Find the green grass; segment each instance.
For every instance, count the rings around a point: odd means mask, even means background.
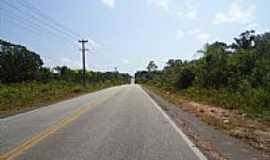
[[[169,91],[170,93],[182,98],[201,103],[208,104],[227,109],[231,110],[235,110],[246,114],[249,118],[270,122],[270,95],[262,89],[251,89],[239,92],[235,92],[229,91],[225,89],[217,89],[219,90],[211,89],[205,89],[193,87],[183,90],[179,91],[175,90],[168,90],[164,88],[154,86],[150,84],[147,84],[146,87],[153,90],[157,93],[165,93]]]
[[[186,97],[187,97],[196,101],[200,101],[219,106],[227,109],[234,110],[238,110],[238,111],[246,113],[250,118],[256,118],[270,121],[270,94],[260,89],[253,89],[240,92],[233,92],[223,89],[216,90],[214,89],[205,89],[193,88],[189,88],[189,89],[179,92],[179,94],[181,94]]]
[[[85,93],[91,92],[112,86],[111,82],[105,83],[89,84],[85,87],[78,83],[75,83],[63,81],[52,81],[47,83],[35,82],[27,83],[23,83],[4,85],[0,85],[0,114],[5,114],[15,112],[20,110],[26,108],[48,104],[79,95]]]

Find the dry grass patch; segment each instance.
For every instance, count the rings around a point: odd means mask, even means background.
[[[213,105],[206,104],[195,102],[184,96],[176,93],[172,92],[165,91],[158,88],[146,86],[151,90],[160,95],[185,111],[190,112],[194,114],[203,121],[212,126],[218,129],[223,131],[223,132],[239,139],[247,143],[256,148],[265,152],[270,153],[270,125],[269,121],[265,121],[258,119],[252,119],[247,116],[247,114],[237,110],[232,110],[226,109]]]

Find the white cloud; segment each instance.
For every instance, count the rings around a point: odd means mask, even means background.
[[[199,33],[196,38],[198,40],[202,42],[206,42],[210,39],[211,35],[209,33],[201,32],[203,33]]]
[[[200,33],[201,31],[201,30],[197,28],[193,28],[195,29],[192,29],[186,32],[190,35],[195,35]]]
[[[176,34],[176,38],[178,39],[182,39],[183,38],[185,34],[182,30],[178,30]]]
[[[101,0],[102,3],[106,6],[110,8],[114,8],[115,4],[115,1],[113,0]]]
[[[256,23],[253,23],[249,24],[243,27],[245,28],[242,30],[255,30],[257,34],[258,33],[261,33],[263,30],[262,26]]]
[[[90,49],[89,47],[90,50],[95,50],[101,48],[101,45],[94,40],[92,39],[88,40],[88,41],[90,45]]]
[[[45,57],[41,56],[41,58],[43,61],[44,62],[46,63],[44,64],[48,64],[52,62],[52,59]]]
[[[197,17],[197,11],[198,13],[197,8],[193,3],[192,5],[191,1],[188,1],[186,4],[187,11],[186,12],[185,17],[189,19],[196,19]]]
[[[94,64],[96,65],[91,65],[91,69],[104,72],[110,71],[114,71],[114,70],[116,66],[112,65],[108,65],[98,64]]]
[[[180,17],[184,16],[184,13],[180,11],[177,11],[176,14],[179,18]]]
[[[129,60],[125,58],[122,58],[121,61],[123,64],[129,64]]]
[[[193,38],[194,38],[199,41],[205,43],[210,40],[210,37],[212,40],[212,37],[210,33],[204,32],[197,28],[193,28],[195,29],[192,29],[184,31],[179,29],[176,34],[177,39],[181,39],[187,35]]]
[[[245,26],[244,26],[243,30],[255,30],[257,34],[262,34],[266,32],[270,32],[269,31],[268,27],[257,23],[252,23],[250,24],[249,24]]]
[[[171,15],[181,17],[183,17],[190,20],[193,20],[197,18],[198,14],[197,4],[192,0],[185,0],[184,7],[183,9],[179,9],[179,7],[175,1],[171,0],[149,0],[147,1],[151,3],[150,4],[160,10],[170,14]]]
[[[149,0],[149,2],[157,8],[161,10],[166,12],[170,12],[170,7],[169,6],[170,0]]]
[[[163,0],[159,2],[158,5],[159,7],[165,11],[169,11],[169,5],[167,0]]]
[[[46,67],[48,67],[52,68],[58,66],[66,66],[70,68],[78,69],[81,68],[81,61],[76,58],[77,59],[66,58],[68,57],[63,57],[58,59],[54,59],[46,57],[42,57],[42,61],[43,60]]]
[[[252,29],[256,29],[260,27],[260,25],[256,23],[250,23],[252,24],[247,25],[246,29],[248,30]]]
[[[196,4],[192,1],[186,1],[186,3],[184,5],[184,9],[180,10],[178,10],[175,14],[176,16],[185,18],[191,20],[193,20],[197,18],[198,16],[198,9],[197,4]]]
[[[77,68],[75,69],[80,68],[81,68],[81,62],[80,61],[68,58],[60,58],[58,64],[59,65],[65,65],[71,68]]]
[[[197,16],[197,8],[196,10],[195,8],[187,12],[185,16],[187,17],[185,18],[191,19],[195,19]]]
[[[214,24],[229,23],[239,23],[246,24],[250,23],[255,20],[256,7],[254,5],[250,5],[246,7],[242,6],[241,5],[238,1],[234,1],[230,6],[227,12],[220,12],[216,13],[214,20]]]

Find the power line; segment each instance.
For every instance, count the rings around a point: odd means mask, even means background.
[[[81,37],[81,36],[77,34],[65,26],[57,22],[56,20],[49,16],[44,14],[41,10],[30,3],[26,1],[19,0],[16,2],[18,2],[23,6],[28,9],[33,13],[46,20],[50,22],[61,29],[66,31],[66,33],[74,37],[75,38]]]
[[[18,3],[14,4],[7,0],[1,0],[10,8],[15,9],[15,12],[12,13],[18,12],[22,13],[19,15],[25,15],[27,18],[28,16],[27,20],[25,21],[29,21],[28,19],[36,26],[40,28],[44,28],[51,31],[49,32],[52,32],[53,31],[59,34],[60,32],[63,38],[64,36],[66,39],[70,39],[75,45],[75,41],[72,40],[77,39],[82,36],[79,36],[81,35],[75,33],[71,30],[63,25],[59,23],[51,17],[43,13],[42,12],[41,10],[30,3],[26,1],[18,0],[13,0]],[[24,9],[26,9],[30,12],[25,12]],[[18,7],[16,4],[20,4]],[[19,7],[20,6],[24,7],[23,8]],[[30,19],[29,17],[29,16],[31,17]],[[90,44],[93,45],[93,43]]]
[[[59,37],[60,34],[62,38],[64,38],[69,41],[67,42],[72,42],[73,45],[75,45],[74,41],[72,40],[76,39],[80,36],[69,29],[63,25],[62,25],[52,18],[42,13],[40,9],[25,1],[22,2],[21,0],[17,1],[15,0],[16,4],[11,3],[11,1],[6,0],[2,0],[3,3],[10,9],[12,9],[12,12],[6,12],[6,17],[9,17],[10,22],[16,23],[23,27],[24,29],[38,31],[38,32],[43,29],[44,29],[50,32],[47,32],[53,34],[58,37]],[[82,75],[84,86],[86,80],[85,76],[86,72],[85,63],[85,53],[86,49],[84,44],[88,42],[88,40],[81,40],[78,42],[82,44],[82,55],[83,75]]]
[[[36,32],[39,33],[43,31],[44,26],[40,25],[41,24],[36,23],[30,19],[28,19],[24,17],[19,14],[6,14],[6,12],[5,11],[2,18],[7,18],[5,19],[13,23],[14,23],[15,21],[16,25],[23,26],[24,30],[26,27],[28,31],[31,30]],[[47,30],[50,32],[46,32],[53,37],[58,38],[62,40],[64,39],[68,42],[74,46],[76,46],[75,45],[74,41],[72,41],[64,36],[57,34],[57,33],[50,30]]]
[[[78,34],[77,34],[70,29],[63,25],[59,23],[54,19],[51,17],[47,15],[43,14],[41,10],[30,3],[24,0],[17,0],[20,4],[27,8],[35,14],[38,15],[46,20],[48,20],[49,21],[63,30],[67,31],[65,32],[67,33],[73,36],[75,37],[73,38],[77,38],[82,37]],[[90,45],[93,47],[93,43],[91,41]]]
[[[25,21],[18,21],[12,18],[6,18],[8,19],[4,19],[8,22],[13,23],[13,25],[20,26],[29,31],[31,31],[31,33],[36,32],[40,32],[40,30],[39,29],[32,26],[30,27],[23,22]]]
[[[44,22],[44,20],[39,20],[41,19],[36,17],[38,16],[31,14],[28,13],[28,17],[30,16],[32,20],[38,20],[36,21],[42,23],[42,24],[58,33],[62,33],[62,35],[66,37],[71,39],[73,42],[74,37],[64,32],[62,32],[64,31],[58,28],[53,25],[49,24],[51,23]],[[24,15],[26,15],[24,11],[20,8],[6,0],[2,0],[2,2],[3,2],[9,7],[13,9],[15,9],[15,11],[19,12]]]

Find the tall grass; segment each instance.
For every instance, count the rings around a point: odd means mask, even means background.
[[[218,106],[216,107],[221,107],[226,109],[239,111],[241,113],[245,113],[249,117],[254,119],[258,119],[268,121],[270,121],[270,96],[268,92],[263,89],[258,88],[250,89],[244,89],[238,92],[234,92],[230,90],[224,89],[209,89],[194,87],[190,87],[186,89],[182,90],[170,89],[153,85],[149,83],[145,86],[162,94],[168,91],[172,94],[177,95],[175,96],[180,97],[194,101],[203,103]]]
[[[104,88],[117,84],[105,83],[101,83],[89,84],[85,87],[78,83],[63,81],[51,81],[47,83],[36,82],[11,84],[7,85],[0,84],[0,114],[10,113],[11,112],[15,112],[24,108],[30,107],[37,106],[44,104],[52,103],[63,99],[75,96],[80,94],[98,90]]]
[[[197,101],[202,101],[222,107],[227,109],[238,110],[248,114],[251,118],[262,118],[268,120],[270,120],[270,95],[265,90],[257,88],[257,89],[244,90],[240,92],[234,92],[224,89],[217,89],[219,90],[211,89],[204,89],[192,87],[188,88],[188,89],[178,92],[182,95],[190,98]]]

